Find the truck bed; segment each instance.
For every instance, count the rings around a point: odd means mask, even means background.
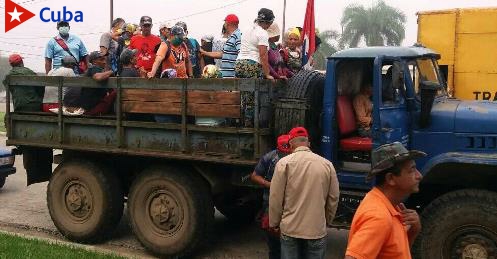
[[[57,86],[59,93],[59,104],[61,100],[62,87],[70,87],[113,88],[117,90],[117,97],[115,103],[115,114],[108,116],[65,116],[53,113],[37,112],[11,112],[7,105],[6,123],[8,140],[6,145],[45,147],[56,149],[73,150],[139,156],[157,157],[174,159],[204,161],[227,164],[254,165],[258,158],[273,147],[274,140],[271,122],[273,114],[271,102],[275,99],[275,83],[266,80],[250,79],[155,79],[149,80],[137,78],[110,78],[106,84],[100,84],[88,78],[73,78],[34,76],[15,76],[9,78],[8,87],[37,86]],[[227,110],[226,102],[221,97],[217,102],[214,97],[208,105],[191,103],[196,98],[190,97],[194,91],[198,93],[217,92],[241,92],[238,96],[250,94],[254,99],[254,127],[246,127],[238,125],[222,126],[206,126],[196,125],[190,121],[196,115],[222,117],[237,119],[236,107],[242,113],[240,106],[232,105]],[[181,123],[161,123],[153,121],[132,120],[129,115],[137,112],[155,114],[173,114],[180,115],[182,119]],[[162,100],[160,96],[166,92],[179,92],[180,99],[174,102],[166,97]],[[129,100],[129,93],[141,94],[140,100]],[[199,96],[214,96],[211,94],[196,94],[198,100]],[[10,94],[7,90],[7,104],[10,100]]]

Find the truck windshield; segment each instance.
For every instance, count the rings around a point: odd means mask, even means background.
[[[443,86],[442,79],[438,76],[440,75],[436,61],[429,58],[419,58],[421,59],[414,60],[408,63],[409,64],[409,68],[414,85],[416,93],[418,93],[419,87],[419,83],[422,81],[428,81],[434,83],[438,85]],[[438,91],[437,96],[442,96],[446,95],[445,87],[441,87],[441,90]]]

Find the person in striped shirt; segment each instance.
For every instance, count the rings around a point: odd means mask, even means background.
[[[225,23],[224,26],[228,34],[230,35],[223,47],[222,52],[208,52],[201,50],[202,55],[214,58],[221,58],[221,65],[220,70],[223,78],[235,78],[235,63],[240,50],[241,40],[241,33],[238,28],[239,20],[237,16],[233,14],[229,14],[225,19]]]

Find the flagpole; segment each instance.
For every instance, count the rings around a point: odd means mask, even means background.
[[[283,41],[285,40],[285,33],[286,17],[286,0],[284,0],[283,9],[283,19],[282,30],[281,37]],[[283,43],[284,46],[284,42]]]
[[[114,19],[113,16],[113,0],[110,0],[110,27],[112,27],[112,23]]]

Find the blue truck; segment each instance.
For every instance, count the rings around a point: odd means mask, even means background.
[[[214,215],[214,207],[231,220],[251,220],[258,210],[261,191],[247,179],[260,156],[274,148],[275,137],[298,125],[309,129],[312,150],[333,162],[340,181],[340,203],[334,223],[337,228],[348,228],[359,202],[373,186],[365,178],[371,167],[371,150],[383,144],[399,141],[408,148],[425,151],[429,155],[416,163],[424,177],[419,192],[406,201],[407,207],[417,209],[421,215],[423,228],[412,249],[414,258],[494,258],[497,252],[497,189],[495,184],[497,169],[497,103],[481,101],[461,101],[448,96],[445,83],[437,63],[440,55],[422,46],[407,47],[374,47],[343,50],[328,58],[326,74],[315,71],[301,71],[286,83],[254,79],[160,79],[112,78],[102,85],[87,78],[34,77],[18,76],[8,78],[8,88],[26,86],[57,86],[61,103],[63,87],[104,87],[117,91],[115,114],[108,116],[66,116],[60,107],[57,114],[37,112],[11,112],[7,106],[7,144],[19,146],[32,166],[27,172],[29,183],[48,181],[47,201],[50,214],[56,227],[68,239],[80,242],[98,242],[110,235],[121,218],[126,202],[131,227],[142,244],[153,253],[160,255],[188,256],[207,241]],[[364,138],[357,136],[352,100],[362,84],[370,82],[373,87],[372,138]],[[225,124],[196,125],[194,118],[224,118]],[[177,123],[156,122],[156,115],[176,116]],[[60,149],[63,153],[53,157],[56,169],[52,170],[52,149]]]

